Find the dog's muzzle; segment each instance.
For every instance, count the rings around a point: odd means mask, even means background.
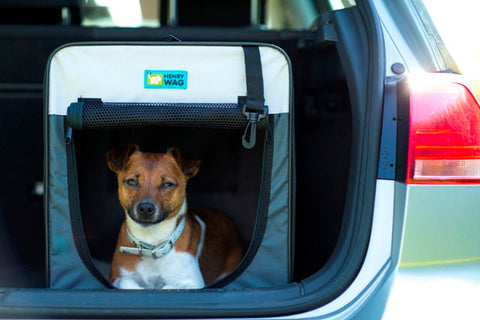
[[[148,217],[156,213],[156,209],[155,205],[152,202],[146,201],[143,202],[140,202],[136,207],[136,212],[140,215],[146,217]]]
[[[148,225],[155,224],[159,223],[165,219],[168,214],[162,210],[149,199],[144,199],[135,206],[132,210],[128,210],[128,213],[133,220],[141,224]]]

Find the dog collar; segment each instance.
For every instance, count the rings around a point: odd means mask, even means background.
[[[169,253],[173,247],[173,245],[180,236],[184,228],[186,218],[184,216],[172,234],[170,239],[160,244],[155,246],[148,243],[142,241],[134,237],[126,227],[127,235],[131,243],[137,247],[130,247],[120,246],[120,252],[127,254],[138,255],[142,257],[150,257],[154,259],[157,259],[162,257]]]

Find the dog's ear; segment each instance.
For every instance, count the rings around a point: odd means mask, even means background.
[[[183,173],[187,178],[191,178],[195,176],[198,172],[200,168],[201,160],[198,159],[188,154],[184,154],[180,152],[180,150],[176,147],[172,147],[167,150],[167,154],[170,154],[174,158],[181,168]]]
[[[134,152],[139,150],[139,146],[135,144],[131,144],[126,146],[109,150],[106,154],[107,164],[110,169],[114,172],[117,173],[123,170],[124,166],[129,158]]]

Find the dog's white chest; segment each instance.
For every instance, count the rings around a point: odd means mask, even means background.
[[[142,257],[140,261],[137,265],[135,271],[128,271],[121,268],[121,277],[115,280],[114,286],[121,289],[195,289],[202,288],[206,285],[200,270],[198,259],[202,251],[206,229],[205,223],[198,217],[194,216],[200,225],[201,229],[201,233],[197,249],[197,253],[195,257],[191,253],[176,251],[175,246],[164,256],[157,259],[150,257]],[[168,228],[168,234],[172,234],[175,227],[175,222],[168,224],[163,224],[154,228],[147,229],[134,229],[140,236],[148,242],[154,240],[159,241],[155,235],[165,233],[165,228]],[[183,211],[186,207],[184,202]]]
[[[161,258],[157,259],[147,258],[143,258],[137,266],[136,271],[132,272],[126,270],[122,270],[122,277],[117,279],[113,285],[121,289],[190,289],[203,288],[205,284],[196,258],[189,253],[183,252],[178,252],[173,249],[168,254]]]

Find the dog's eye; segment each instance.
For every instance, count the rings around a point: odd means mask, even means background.
[[[176,185],[174,183],[166,181],[167,182],[163,182],[160,186],[161,189],[170,189],[175,187]]]
[[[129,186],[135,187],[138,186],[138,181],[135,179],[128,179],[124,182]]]

